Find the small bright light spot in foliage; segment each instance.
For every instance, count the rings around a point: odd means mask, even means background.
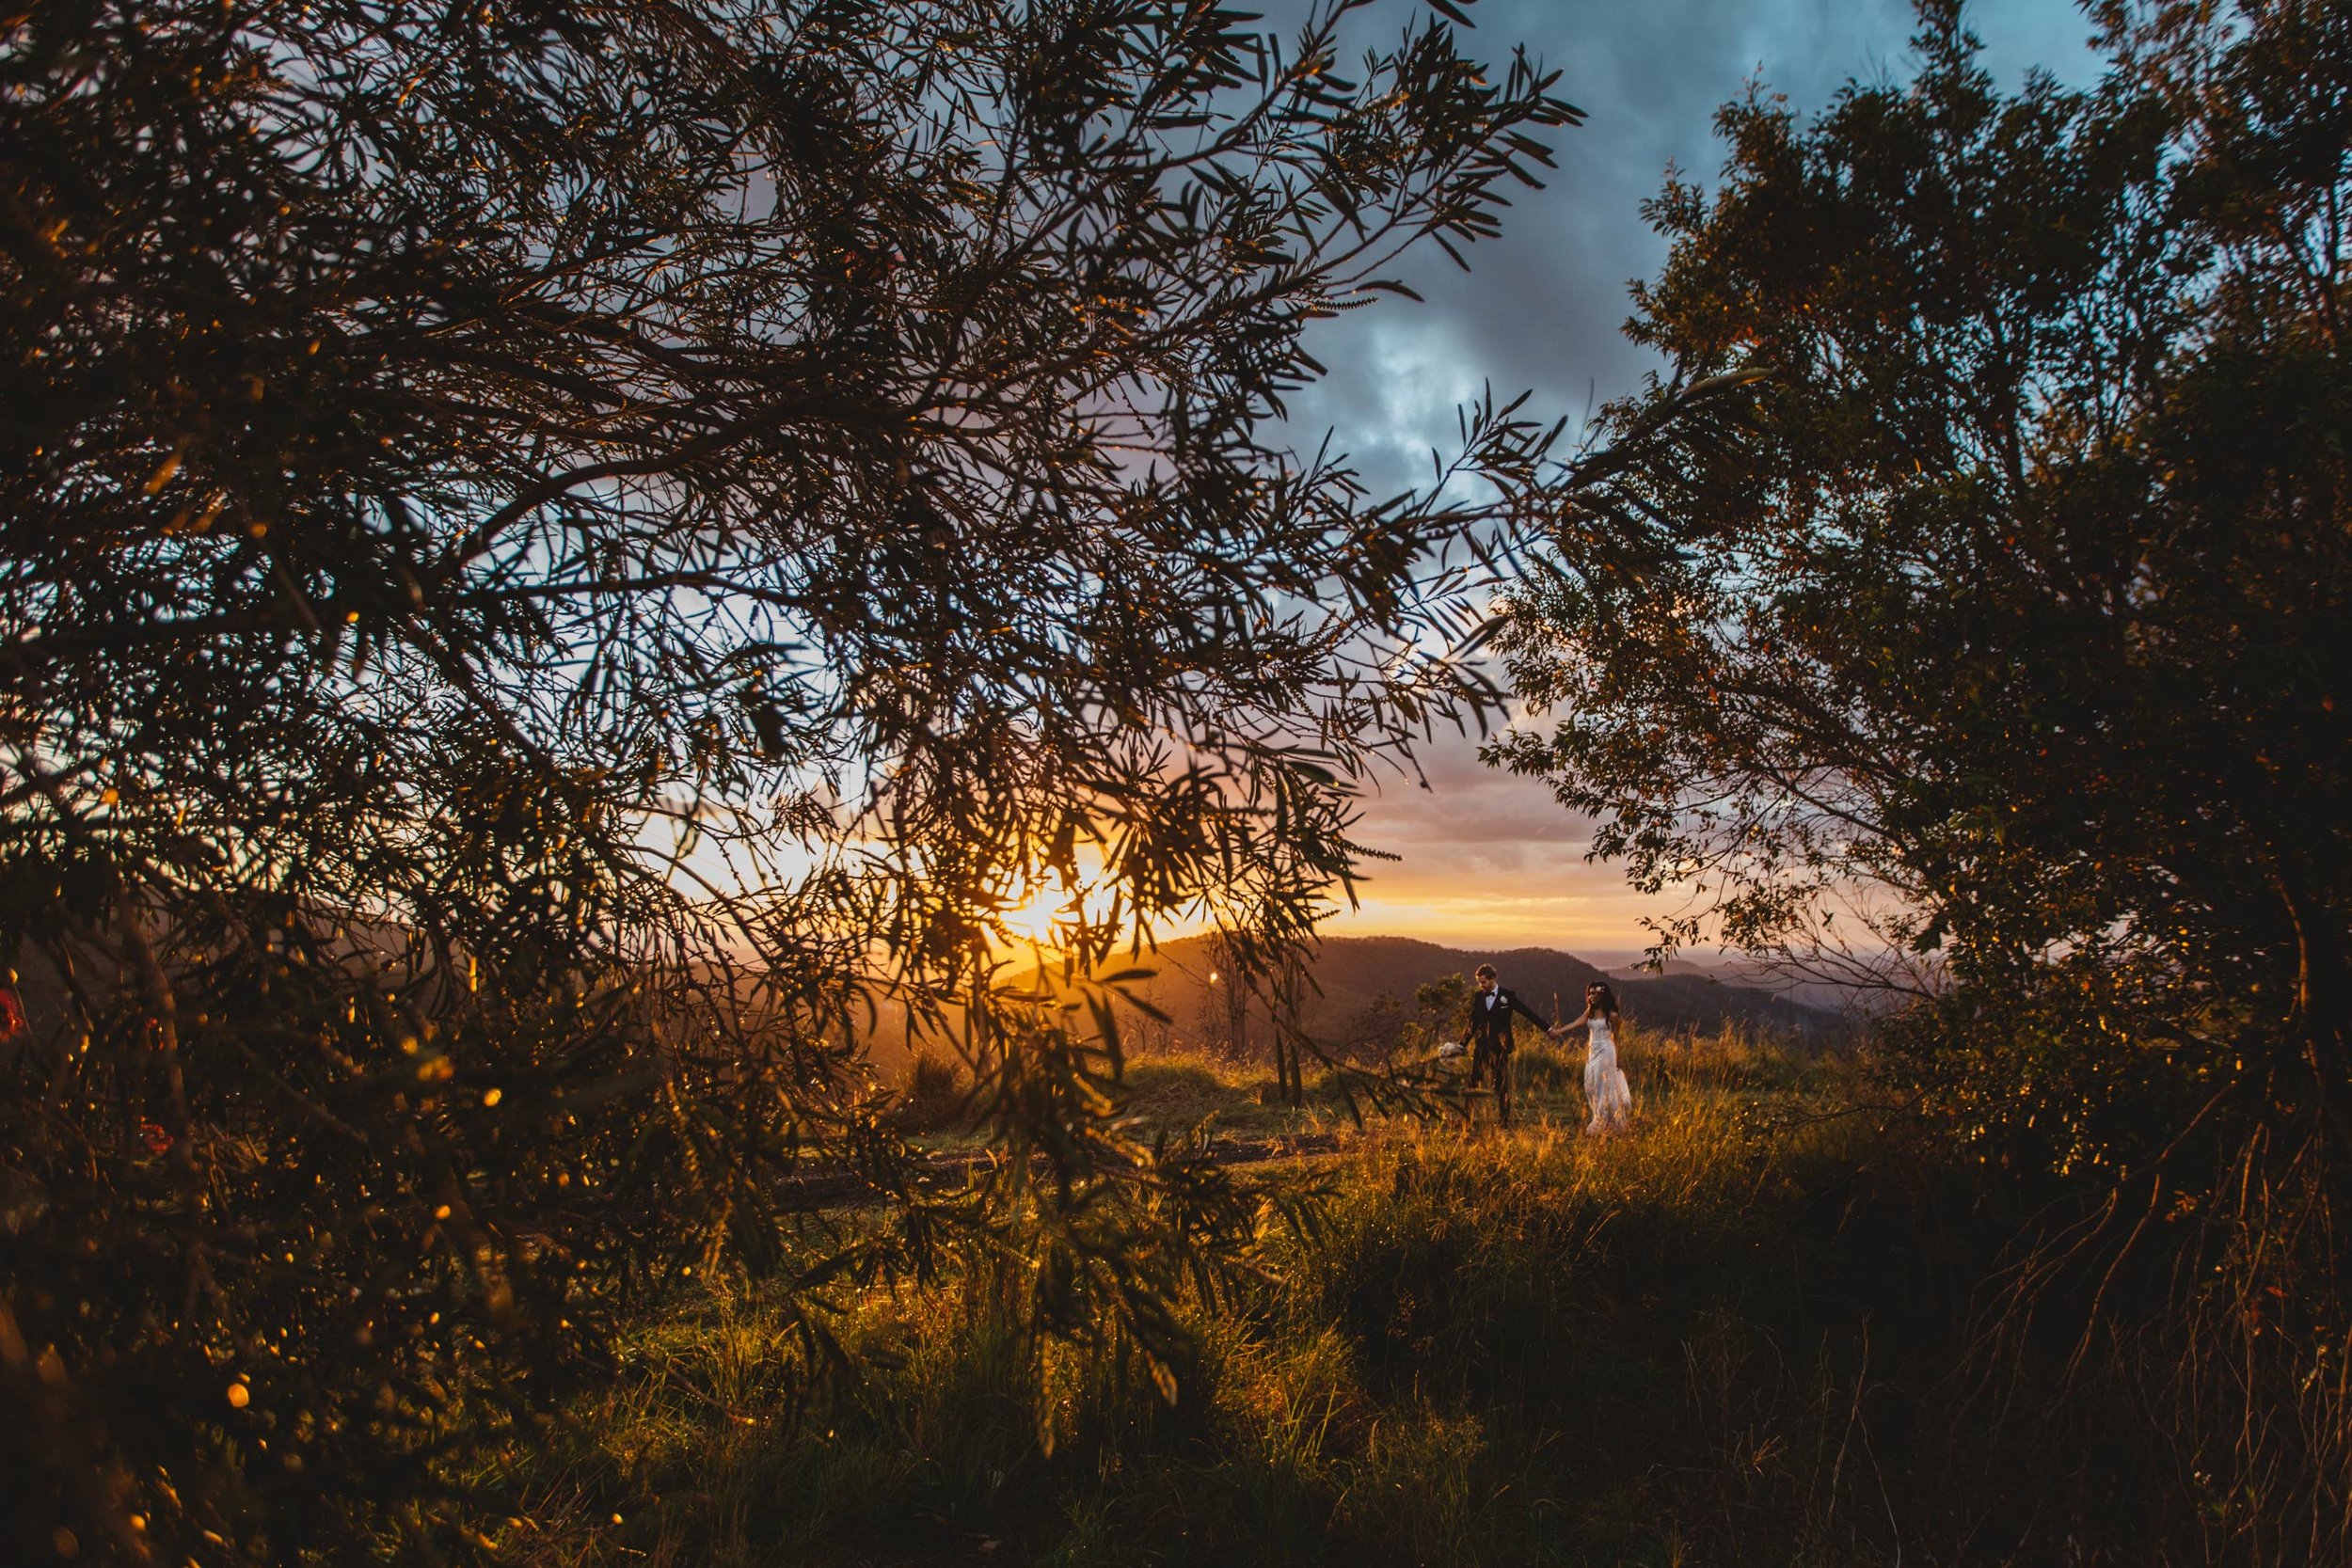
[[[483,1099],[483,1103],[485,1108],[494,1108],[500,1103],[502,1098],[502,1090],[494,1086],[485,1092]]]
[[[227,1391],[227,1399],[232,1408],[242,1409],[246,1407],[250,1401],[249,1389],[241,1381],[229,1385]]]

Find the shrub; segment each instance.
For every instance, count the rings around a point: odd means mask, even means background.
[[[961,1064],[931,1048],[917,1048],[910,1057],[892,1120],[903,1132],[921,1133],[939,1132],[967,1118],[970,1108],[970,1091],[966,1074]]]

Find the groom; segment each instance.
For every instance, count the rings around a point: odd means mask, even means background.
[[[1516,1013],[1545,1028],[1547,1022],[1513,992],[1500,987],[1496,970],[1490,964],[1481,964],[1474,973],[1477,991],[1470,1001],[1469,1029],[1472,1049],[1472,1066],[1470,1082],[1474,1086],[1491,1068],[1502,1124],[1509,1125],[1511,1111],[1510,1055],[1514,1048],[1513,1017]]]

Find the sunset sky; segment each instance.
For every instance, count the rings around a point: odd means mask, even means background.
[[[1629,279],[1653,272],[1664,249],[1638,214],[1670,164],[1710,179],[1722,161],[1710,131],[1713,109],[1756,79],[1804,114],[1820,110],[1848,77],[1900,79],[1910,73],[1911,7],[1898,0],[1485,0],[1473,9],[1480,38],[1499,53],[1516,40],[1564,73],[1560,90],[1590,119],[1558,138],[1559,172],[1546,191],[1520,197],[1502,240],[1473,248],[1467,277],[1440,258],[1405,271],[1428,303],[1378,309],[1333,325],[1313,347],[1332,374],[1293,405],[1296,425],[1314,436],[1332,428],[1377,491],[1406,487],[1426,476],[1430,448],[1454,444],[1456,408],[1490,381],[1500,396],[1533,388],[1536,415],[1571,418],[1634,387],[1647,361],[1621,338]],[[1361,910],[1333,922],[1334,934],[1404,934],[1467,946],[1557,946],[1592,956],[1644,947],[1643,914],[1679,904],[1631,894],[1617,868],[1582,861],[1588,825],[1561,810],[1541,784],[1482,768],[1472,739],[1439,744],[1426,759],[1430,789],[1394,783],[1369,802],[1360,838],[1403,859],[1374,865]],[[2095,79],[2090,24],[2068,0],[1979,0],[1970,13],[1989,67],[2006,87],[2037,64],[2074,86]],[[1403,13],[1390,9],[1374,25],[1392,33]]]

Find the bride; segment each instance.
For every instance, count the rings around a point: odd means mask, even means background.
[[[1617,1058],[1613,1026],[1620,1012],[1613,990],[1605,982],[1594,981],[1585,988],[1585,1011],[1577,1019],[1554,1026],[1548,1032],[1556,1039],[1581,1026],[1588,1026],[1588,1053],[1584,1072],[1584,1087],[1591,1115],[1586,1129],[1588,1134],[1629,1130],[1632,1105],[1629,1088]]]

